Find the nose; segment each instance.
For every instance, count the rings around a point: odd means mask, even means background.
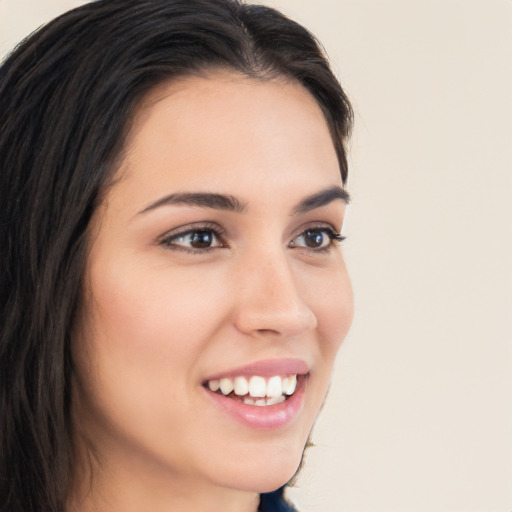
[[[311,309],[304,301],[299,292],[293,270],[284,253],[276,254],[275,252],[267,255],[254,255],[250,263],[243,265],[237,275],[236,287],[237,287],[234,324],[240,332],[253,336],[262,336],[269,335],[278,336],[286,339],[298,336],[317,327],[317,318]]]

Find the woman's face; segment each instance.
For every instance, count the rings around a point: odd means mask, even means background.
[[[326,394],[336,354],[352,320],[353,298],[340,246],[332,237],[341,231],[345,208],[337,158],[324,117],[311,95],[296,82],[261,81],[219,71],[208,78],[187,78],[151,92],[137,112],[116,182],[96,212],[91,227],[91,248],[86,269],[84,319],[74,345],[75,377],[73,407],[76,429],[87,441],[106,474],[161,475],[184,488],[205,485],[260,492],[272,490],[286,482],[296,470],[308,435]]]

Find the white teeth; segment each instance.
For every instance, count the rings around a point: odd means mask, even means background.
[[[267,397],[269,397],[273,398],[281,396],[283,393],[282,385],[282,381],[281,377],[277,376],[275,376],[270,378],[267,385],[267,389],[266,393]]]
[[[295,392],[297,383],[297,375],[293,374],[285,377],[277,376],[272,376],[267,380],[261,376],[253,376],[249,378],[244,376],[239,376],[232,378],[212,379],[207,382],[208,388],[213,392],[220,392],[224,395],[227,396],[233,393],[239,397],[243,397],[241,401],[250,405],[271,405],[282,402],[286,397],[291,395]],[[255,399],[264,399],[262,400],[253,400]]]
[[[281,395],[280,396],[271,398],[268,398],[266,401],[267,405],[274,405],[282,402],[286,399],[285,396]]]
[[[296,388],[297,381],[297,377],[296,375],[292,375],[285,379],[285,382],[283,382],[283,392],[287,395],[292,395],[294,392]]]
[[[255,399],[248,397],[244,397],[242,400],[243,403],[248,405],[259,406],[265,406],[274,405],[282,402],[286,399],[285,396],[281,395],[281,396],[273,398],[266,398],[268,399],[263,398]]]
[[[220,386],[220,381],[218,380],[211,380],[209,381],[208,382],[208,386],[211,391],[215,392],[219,390]]]
[[[244,377],[236,377],[234,381],[234,391],[236,395],[243,396],[249,393],[249,385],[246,378]]]
[[[223,394],[226,395],[230,394],[233,390],[234,389],[234,385],[232,380],[228,378],[224,378],[220,380],[220,389]]]
[[[254,376],[250,378],[249,387],[249,392],[250,396],[255,397],[265,397],[266,393],[266,383],[264,378],[259,376]]]

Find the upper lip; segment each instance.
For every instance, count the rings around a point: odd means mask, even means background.
[[[219,372],[208,376],[204,381],[214,380],[218,380],[222,378],[233,378],[239,376],[250,376],[257,375],[263,377],[270,377],[278,375],[306,374],[310,372],[310,367],[304,360],[295,358],[282,358],[278,359],[259,360],[245,365]]]

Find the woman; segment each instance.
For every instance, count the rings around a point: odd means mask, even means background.
[[[112,0],[90,3],[61,16],[26,40],[3,64],[0,77],[1,243],[1,402],[0,509],[4,511],[219,511],[291,510],[282,497],[282,488],[296,472],[309,434],[325,396],[335,355],[351,324],[352,294],[339,246],[345,206],[347,167],[345,144],[351,124],[351,107],[311,34],[273,9],[225,0]]]

